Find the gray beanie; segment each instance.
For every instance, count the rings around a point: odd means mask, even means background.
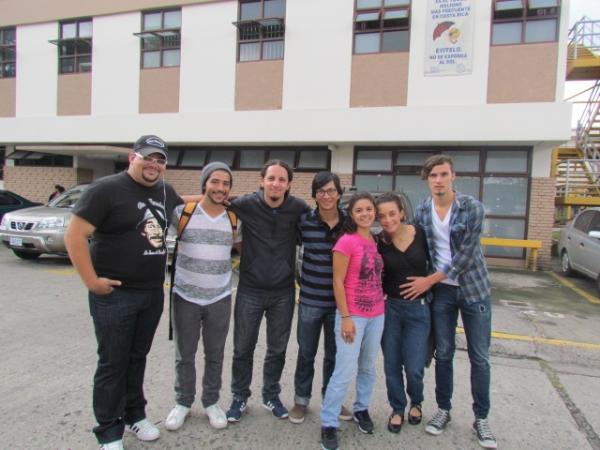
[[[222,162],[216,161],[210,163],[204,167],[201,173],[200,180],[200,187],[203,194],[205,190],[205,185],[211,173],[217,170],[222,170],[229,173],[231,180],[229,185],[232,185],[233,178],[231,170],[228,165]]]

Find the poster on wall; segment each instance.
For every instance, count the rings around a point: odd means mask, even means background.
[[[472,73],[472,56],[474,24],[474,7],[476,0],[428,0],[426,23],[425,68],[425,76],[468,75]]]

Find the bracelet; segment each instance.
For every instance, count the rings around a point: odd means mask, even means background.
[[[352,316],[348,315],[344,315],[346,316],[341,316],[340,315],[341,319],[349,318]]]

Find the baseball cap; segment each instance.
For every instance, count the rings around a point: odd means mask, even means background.
[[[159,153],[163,155],[166,160],[168,149],[167,145],[160,137],[153,135],[144,135],[137,140],[134,145],[133,150],[139,154],[144,157],[149,155],[153,153]]]

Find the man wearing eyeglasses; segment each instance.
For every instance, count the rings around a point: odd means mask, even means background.
[[[176,206],[184,202],[163,179],[167,160],[167,144],[157,136],[147,135],[137,140],[129,157],[128,171],[98,179],[86,190],[73,209],[73,215],[65,236],[66,246],[72,262],[89,291],[89,305],[98,345],[98,364],[94,379],[93,396],[94,413],[98,424],[93,430],[102,450],[123,450],[122,437],[125,430],[132,432],[143,442],[158,439],[160,430],[146,418],[143,385],[146,360],[163,309],[164,299],[163,289],[167,252],[164,239],[167,222]],[[148,223],[153,225],[153,232],[149,233]]]
[[[294,380],[295,392],[294,405],[289,414],[289,421],[298,424],[304,422],[307,408],[311,399],[315,360],[322,329],[324,342],[322,397],[324,397],[328,383],[335,366],[336,345],[334,332],[336,305],[332,285],[332,248],[341,232],[346,215],[338,206],[343,191],[338,175],[327,171],[323,171],[316,174],[312,182],[312,196],[318,204],[316,208],[302,215],[299,222],[300,236],[303,247],[303,252],[297,325],[298,354]],[[352,420],[352,413],[343,406],[339,417],[344,420]]]

